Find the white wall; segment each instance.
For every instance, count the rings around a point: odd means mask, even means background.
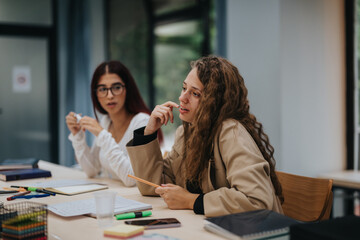
[[[277,169],[302,175],[315,176],[320,173],[343,169],[345,165],[346,156],[345,135],[345,68],[344,15],[343,0],[227,0],[227,20],[228,25],[227,36],[227,56],[239,69],[244,78],[249,91],[249,97],[251,110],[263,124],[274,148],[277,162]]]

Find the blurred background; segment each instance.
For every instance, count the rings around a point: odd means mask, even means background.
[[[178,102],[182,82],[190,69],[189,62],[205,55],[214,54],[226,57],[239,68],[248,88],[251,111],[263,125],[274,147],[278,170],[309,176],[316,176],[322,173],[340,170],[359,168],[359,96],[358,69],[360,0],[36,0],[0,0],[0,159],[10,158],[35,157],[68,166],[75,164],[74,154],[68,136],[69,132],[65,123],[65,116],[71,111],[93,116],[90,94],[90,82],[93,71],[102,61],[113,59],[122,61],[131,71],[149,108],[169,100]],[[163,150],[170,150],[175,130],[181,123],[177,116],[175,123],[163,128],[166,141]],[[92,140],[88,135],[90,145]]]

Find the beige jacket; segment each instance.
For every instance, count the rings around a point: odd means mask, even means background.
[[[209,161],[208,176],[201,184],[201,188],[204,194],[204,212],[207,217],[217,216],[234,213],[259,209],[269,209],[283,214],[281,205],[271,182],[269,165],[263,157],[254,140],[240,122],[231,119],[225,121],[220,132],[215,136],[214,147],[214,157]],[[178,170],[182,160],[183,148],[183,128],[181,125],[176,132],[175,142],[170,153],[163,160],[158,141],[156,140],[144,145],[136,146],[132,146],[132,140],[127,145],[127,150],[130,157],[134,173],[137,176],[157,184],[166,183],[172,183],[180,186],[186,188],[185,184]],[[154,192],[155,188],[139,182],[138,181],[137,185],[142,195],[158,195]]]

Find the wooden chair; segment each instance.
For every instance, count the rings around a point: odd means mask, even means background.
[[[291,174],[278,171],[276,173],[282,186],[284,198],[284,202],[282,206],[285,215],[297,220],[305,222],[314,222],[329,219],[332,206],[333,197],[332,188],[332,179],[313,178]]]

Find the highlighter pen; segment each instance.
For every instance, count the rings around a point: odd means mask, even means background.
[[[17,188],[23,188],[27,190],[28,191],[32,191],[36,192],[45,193],[55,196],[57,194],[50,191],[45,190],[45,189],[33,187],[17,186],[12,186],[10,187]]]
[[[44,189],[33,187],[27,187],[27,190],[31,191],[35,191],[36,192],[49,194],[55,196],[56,194],[50,191],[48,191]]]
[[[151,211],[144,211],[142,212],[135,212],[120,214],[115,216],[117,220],[129,219],[134,218],[145,217],[153,215]]]

